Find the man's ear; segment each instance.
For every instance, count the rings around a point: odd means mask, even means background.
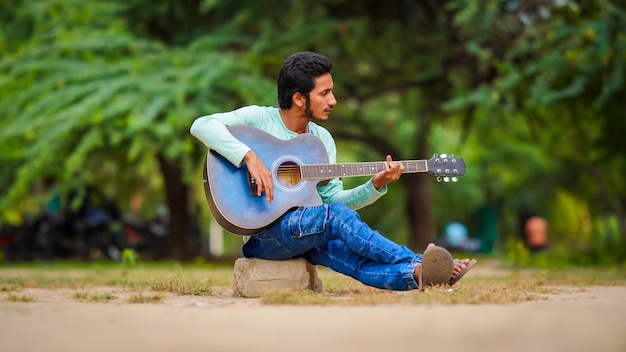
[[[301,93],[297,92],[292,95],[292,103],[297,106],[300,107],[304,107],[306,104],[306,99]]]

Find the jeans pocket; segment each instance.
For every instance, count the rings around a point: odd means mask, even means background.
[[[249,258],[254,258],[254,257],[271,260],[283,260],[291,258],[291,252],[276,239],[274,238],[258,238],[254,236],[250,238],[250,240],[243,245],[242,250],[244,257]]]
[[[327,222],[329,217],[330,209],[328,205],[324,204],[325,205],[301,208],[293,214],[292,220],[298,220],[294,222],[290,222],[290,229],[293,237],[297,238],[320,233],[325,231]]]

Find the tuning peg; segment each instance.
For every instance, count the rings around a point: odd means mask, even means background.
[[[441,156],[441,158],[447,158],[447,154],[443,153],[439,156]]]
[[[437,182],[441,182],[442,180],[441,176],[437,176],[436,178]]]
[[[443,179],[444,182],[448,183],[450,180],[451,179],[447,176],[446,175]]]
[[[458,178],[455,176],[451,178],[451,181],[455,183],[458,182]]]

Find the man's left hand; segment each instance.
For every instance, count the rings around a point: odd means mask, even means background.
[[[386,160],[384,164],[384,169],[372,178],[372,182],[375,188],[379,189],[389,183],[398,180],[404,171],[404,165],[400,162],[394,162],[391,156],[387,154]]]

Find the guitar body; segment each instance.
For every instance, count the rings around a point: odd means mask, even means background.
[[[328,157],[324,145],[318,137],[310,134],[302,134],[290,140],[281,140],[255,127],[245,125],[231,126],[229,130],[233,136],[254,150],[272,174],[274,181],[274,201],[269,204],[264,195],[258,196],[251,194],[250,182],[245,163],[240,167],[236,167],[213,150],[208,151],[206,160],[204,182],[206,198],[212,214],[218,223],[229,232],[239,235],[251,235],[266,227],[293,207],[322,205],[322,201],[316,190],[319,180],[298,180],[294,183],[281,181],[277,171],[281,165],[296,165],[328,163]]]

